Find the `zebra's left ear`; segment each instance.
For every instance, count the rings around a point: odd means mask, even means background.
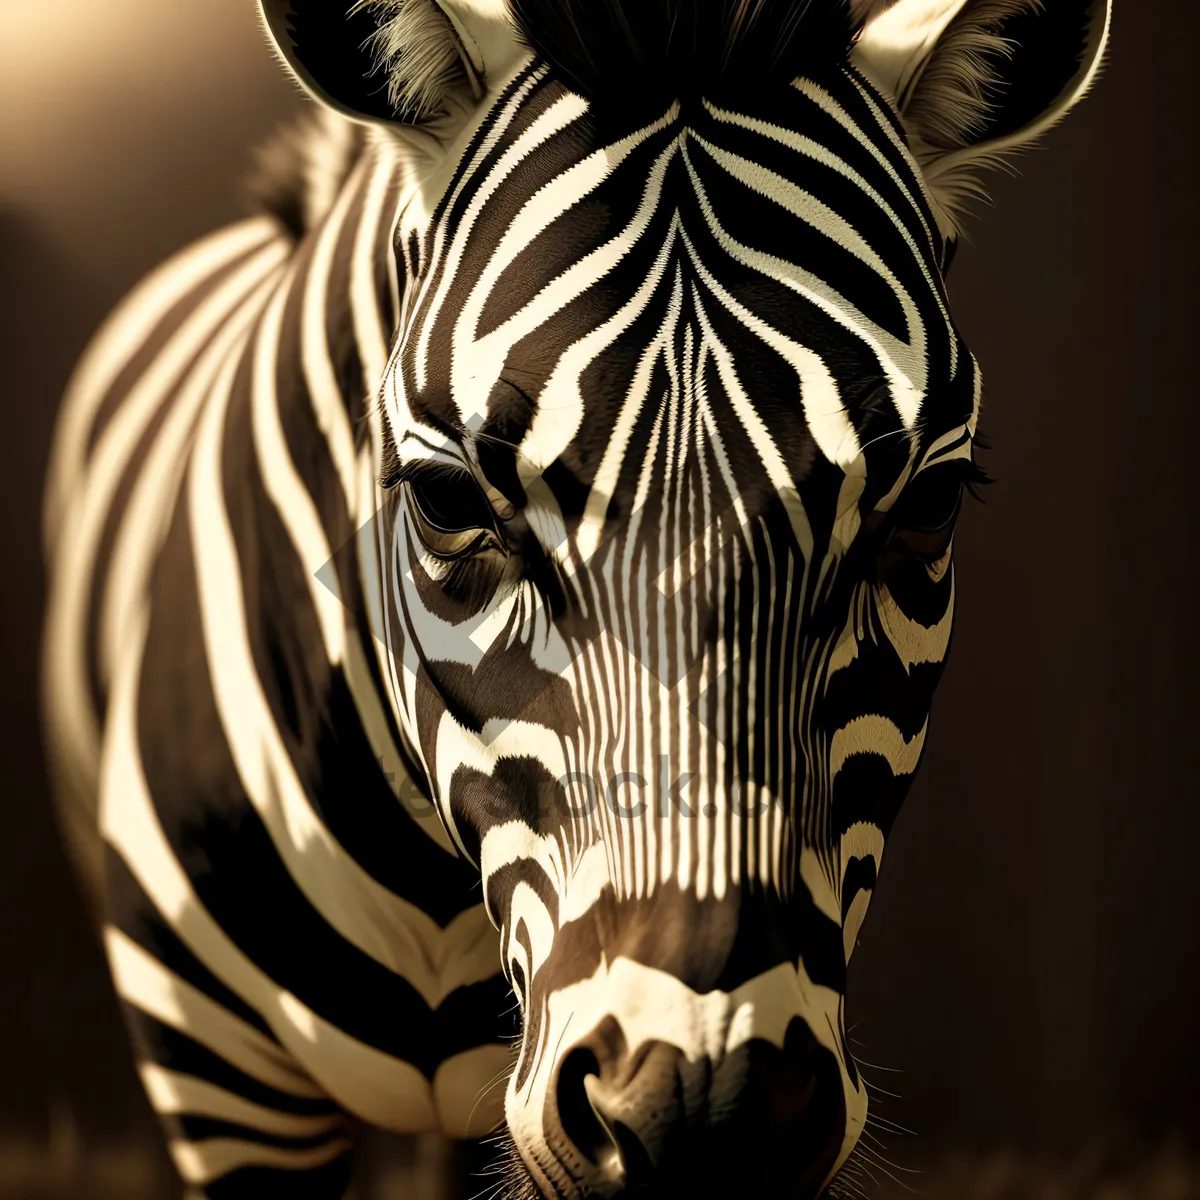
[[[900,0],[894,3],[854,0],[868,17],[852,56],[856,66],[895,100],[932,195],[943,234],[957,238],[965,206],[985,193],[977,172],[1000,163],[1005,156],[1026,147],[1057,123],[1089,89],[1100,68],[1109,32],[1112,0]]]

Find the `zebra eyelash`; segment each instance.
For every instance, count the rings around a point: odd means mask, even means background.
[[[977,489],[994,481],[983,467],[970,458],[955,458],[932,464],[909,481],[896,503],[885,512],[873,513],[864,523],[864,529],[870,532],[870,540],[882,548],[891,544],[893,539],[914,535],[919,538],[938,533],[951,534],[960,514],[964,494],[970,494],[976,501],[984,502]],[[951,486],[955,486],[953,502],[949,502]]]
[[[444,572],[438,580],[438,585],[446,596],[467,613],[477,613],[495,596],[503,574],[501,566],[494,561],[495,555],[485,557],[478,553],[466,554],[452,560],[443,560]]]
[[[996,478],[972,458],[970,462],[970,470],[967,477],[964,481],[965,486],[974,499],[984,503],[983,497],[973,490],[977,487],[987,486],[996,482]],[[977,429],[972,438],[973,452],[991,452],[994,448],[994,444],[985,432]]]
[[[960,476],[958,481],[966,492],[974,499],[982,503],[987,502],[976,489],[996,483],[996,478],[973,457],[969,458],[957,458],[931,464],[929,468],[945,472],[955,472]],[[971,438],[972,453],[987,452],[993,450],[993,444],[984,432],[978,430]]]
[[[963,472],[962,484],[965,490],[973,499],[981,503],[986,503],[985,499],[976,489],[993,484],[997,481],[986,469],[973,460],[967,460]],[[986,444],[981,445],[976,438],[976,447],[984,449],[990,448]]]
[[[458,477],[474,480],[466,466],[458,463],[438,459],[414,458],[404,462],[395,461],[381,477],[379,483],[384,490],[399,489],[401,485],[415,481],[443,476]]]

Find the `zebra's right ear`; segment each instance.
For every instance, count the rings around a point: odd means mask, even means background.
[[[280,57],[307,92],[321,103],[356,121],[389,124],[419,124],[437,116],[456,92],[475,99],[482,95],[481,65],[465,50],[461,27],[436,0],[258,0],[263,23]]]

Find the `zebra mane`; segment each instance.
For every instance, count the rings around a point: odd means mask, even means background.
[[[323,108],[318,108],[279,128],[256,149],[253,167],[246,184],[252,209],[273,216],[297,240],[320,223],[332,208],[345,182],[366,146],[367,134],[363,127]]]
[[[535,53],[547,61],[571,88],[597,103],[602,110],[648,111],[676,99],[686,101],[701,93],[712,96],[724,88],[751,87],[792,79],[814,65],[846,62],[859,23],[846,0],[510,0],[510,9],[523,36]]]

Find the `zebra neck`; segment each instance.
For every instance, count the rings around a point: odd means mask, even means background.
[[[415,176],[410,154],[392,142],[366,143],[322,218],[296,244],[285,276],[263,314],[255,340],[254,389],[276,431],[275,444],[286,469],[266,489],[305,569],[314,622],[294,632],[301,659],[292,665],[303,678],[315,663],[321,679],[300,683],[318,698],[329,695],[333,710],[325,715],[342,729],[351,722],[406,807],[419,817],[424,804],[416,787],[395,698],[381,612],[379,533],[386,498],[378,485],[382,438],[376,393],[385,374],[399,312],[400,286],[394,231]],[[450,845],[436,820],[419,820],[419,827],[447,850]],[[266,616],[273,624],[290,619],[282,612]]]

